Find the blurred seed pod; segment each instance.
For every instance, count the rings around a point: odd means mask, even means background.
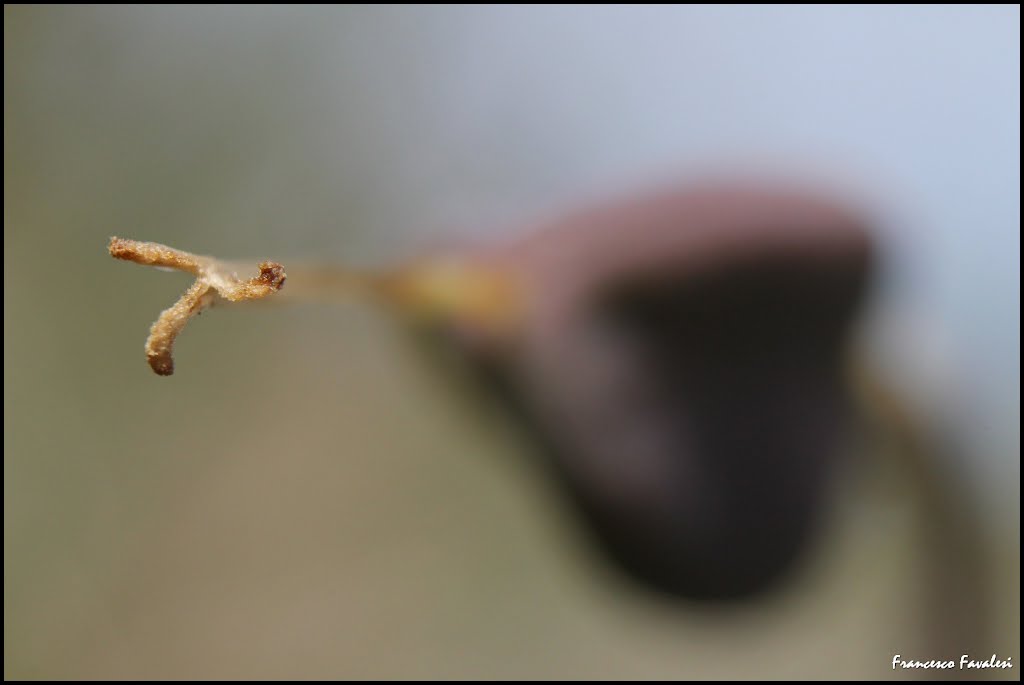
[[[750,596],[771,587],[808,546],[827,499],[848,406],[843,378],[848,335],[870,279],[873,248],[867,223],[847,208],[815,194],[784,189],[727,184],[662,192],[586,210],[530,232],[519,240],[465,256],[469,277],[445,281],[447,304],[488,301],[489,307],[449,306],[433,332],[466,359],[516,416],[607,556],[646,585],[688,599],[718,599]],[[499,274],[507,286],[500,301],[492,297]],[[510,308],[508,317],[495,316],[495,300]]]

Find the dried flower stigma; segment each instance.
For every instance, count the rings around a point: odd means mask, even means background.
[[[109,246],[109,253],[115,258],[144,265],[176,269],[194,275],[197,279],[175,304],[163,311],[152,326],[145,346],[148,362],[155,373],[165,376],[173,374],[173,346],[177,337],[191,318],[210,306],[219,297],[232,302],[261,299],[281,290],[286,278],[284,268],[276,262],[263,262],[258,265],[259,274],[249,280],[238,277],[238,267],[209,257],[196,255],[156,243],[144,242],[112,237]]]
[[[290,288],[273,301],[333,300],[354,295],[371,298],[404,316],[420,320],[445,320],[459,323],[475,331],[482,338],[499,339],[515,330],[523,316],[524,293],[520,279],[506,269],[474,259],[449,255],[420,260],[397,267],[359,270],[335,264],[293,264]],[[153,371],[160,375],[171,375],[174,368],[172,354],[174,342],[189,320],[220,299],[232,302],[264,299],[282,289],[286,277],[283,267],[275,262],[259,262],[257,275],[246,280],[237,274],[253,271],[253,265],[228,262],[179,250],[160,244],[113,237],[109,245],[110,256],[144,265],[183,271],[195,275],[195,282],[174,305],[162,312],[152,327],[146,343],[146,354]]]

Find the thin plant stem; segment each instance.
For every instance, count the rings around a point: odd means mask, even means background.
[[[370,296],[403,312],[420,317],[462,320],[488,333],[501,335],[514,326],[521,314],[523,300],[518,282],[507,271],[461,259],[432,259],[388,269],[358,270],[335,264],[307,264],[293,267],[289,275],[278,262],[231,262],[191,253],[161,244],[112,237],[108,249],[111,257],[147,266],[182,271],[196,277],[195,283],[173,305],[162,312],[152,326],[145,347],[148,362],[154,372],[163,376],[174,374],[173,346],[189,320],[219,301],[236,302],[263,300],[285,303],[300,301],[333,301],[354,296]],[[257,274],[245,279],[247,273]]]

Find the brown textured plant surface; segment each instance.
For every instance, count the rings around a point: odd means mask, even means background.
[[[152,326],[145,347],[148,363],[155,373],[164,376],[174,374],[173,346],[176,339],[190,319],[212,305],[218,297],[231,302],[261,299],[280,291],[286,278],[283,266],[275,262],[258,263],[258,275],[247,279],[238,275],[245,267],[221,261],[211,257],[196,255],[156,243],[112,237],[109,244],[109,254],[115,258],[144,265],[175,269],[195,275],[196,280],[177,302],[162,312]]]
[[[477,330],[480,334],[499,337],[514,329],[522,317],[523,294],[513,275],[505,269],[470,258],[448,258],[423,259],[400,267],[361,271],[334,264],[298,264],[295,268],[285,300],[335,299],[352,294],[371,295],[401,314],[414,318],[456,321]],[[253,272],[253,264],[228,262],[179,250],[162,244],[112,237],[109,246],[110,256],[144,265],[183,271],[195,276],[196,280],[174,305],[163,311],[152,327],[146,343],[147,358],[153,371],[160,375],[172,375],[174,368],[172,353],[174,342],[190,319],[221,299],[233,302],[264,299],[281,290],[286,278],[284,268],[276,262],[262,262],[255,266],[259,275],[246,279],[238,274]]]

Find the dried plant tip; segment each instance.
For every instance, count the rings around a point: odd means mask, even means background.
[[[259,275],[249,280],[239,281],[234,275],[224,279],[224,274],[214,274],[209,277],[209,281],[221,296],[230,301],[238,301],[262,298],[281,289],[286,279],[286,275],[282,266],[274,262],[264,262],[259,264]]]
[[[175,340],[190,318],[199,313],[211,303],[212,297],[209,284],[197,280],[176,303],[162,312],[151,328],[150,335],[146,342],[146,351],[147,359],[153,371],[159,375],[166,376],[173,374],[174,365],[172,353]]]
[[[457,322],[483,335],[498,339],[516,329],[522,319],[525,297],[520,280],[504,268],[459,258],[433,258],[390,269],[356,270],[329,264],[299,266],[295,269],[294,280],[284,300],[333,299],[354,294],[374,297],[397,311],[422,319],[439,319]],[[174,305],[164,311],[153,325],[146,343],[146,353],[151,367],[158,375],[172,375],[174,367],[172,353],[175,340],[190,319],[214,303],[218,297],[229,302],[263,299],[281,290],[286,280],[285,270],[279,263],[267,261],[254,265],[240,265],[186,252],[160,244],[112,237],[108,251],[115,258],[144,265],[183,271],[196,276],[196,282]],[[241,278],[239,273],[258,271],[253,278]]]
[[[264,298],[280,290],[286,279],[284,268],[276,262],[263,262],[258,265],[258,275],[249,279],[241,279],[237,273],[237,267],[210,257],[196,255],[156,243],[144,242],[112,237],[109,246],[109,253],[115,258],[146,265],[181,270],[196,276],[196,281],[174,305],[163,311],[151,328],[145,347],[148,362],[155,373],[163,376],[172,375],[174,368],[172,352],[175,340],[190,319],[211,305],[218,295],[224,299],[233,302]]]
[[[109,246],[109,253],[115,258],[133,262],[144,265],[172,268],[190,273],[199,276],[201,258],[196,256],[158,243],[144,242],[127,239],[112,237]]]

